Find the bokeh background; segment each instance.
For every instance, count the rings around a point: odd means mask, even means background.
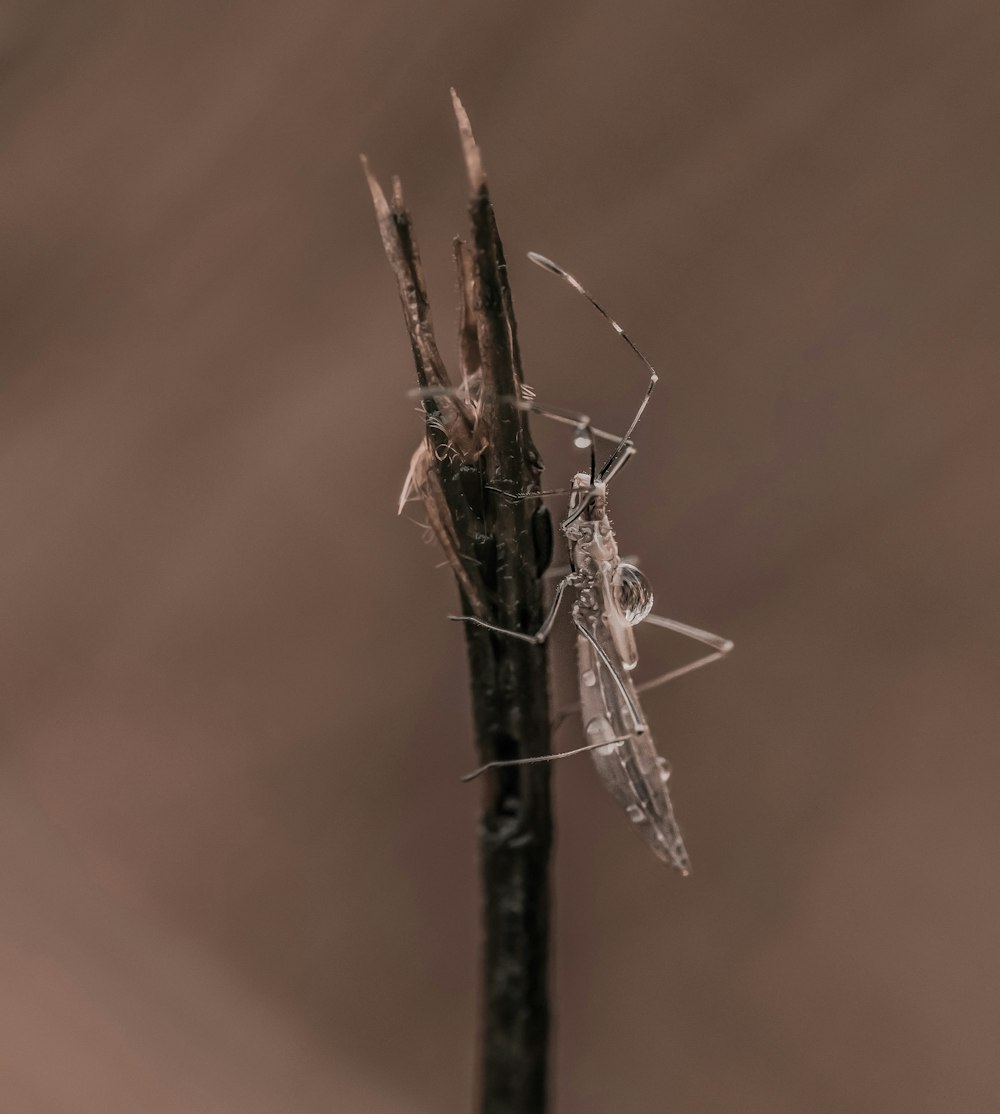
[[[290,1114],[466,1111],[473,1088],[477,974],[476,789],[456,780],[472,763],[462,635],[442,618],[455,604],[449,573],[394,504],[418,432],[408,343],[356,156],[364,149],[381,177],[402,174],[424,251],[442,346],[452,352],[455,304],[449,238],[465,227],[465,182],[447,86],[459,88],[478,131],[508,252],[528,377],[542,399],[587,410],[607,429],[628,421],[643,373],[583,301],[523,259],[534,248],[569,266],[616,313],[665,373],[612,506],[623,549],[640,554],[662,612],[735,638],[733,657],[649,697],[696,871],[687,882],[663,869],[635,837],[582,758],[556,769],[555,1109],[565,1114],[995,1111],[1000,1103],[997,676],[1000,291],[1000,12],[985,0],[435,4],[13,0],[0,13],[2,221],[0,471],[0,1108],[18,1114]],[[688,648],[653,630],[640,643],[647,674],[681,660]],[[535,423],[555,486],[575,467],[572,446]],[[569,699],[566,638],[553,648],[560,699]]]

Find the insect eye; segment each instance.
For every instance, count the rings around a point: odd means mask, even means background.
[[[637,625],[650,613],[653,603],[653,595],[651,587],[646,577],[637,567],[624,563],[619,565],[614,585],[615,599],[621,615],[629,625]]]

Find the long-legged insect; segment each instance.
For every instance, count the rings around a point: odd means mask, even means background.
[[[577,632],[580,704],[587,745],[572,750],[535,758],[491,762],[466,776],[467,781],[491,768],[548,761],[590,751],[602,781],[658,858],[687,874],[691,867],[667,789],[670,768],[657,751],[637,694],[722,658],[734,647],[732,642],[709,632],[651,614],[653,595],[647,579],[636,566],[621,559],[608,513],[607,494],[609,483],[636,450],[631,438],[647,406],[658,379],[657,372],[623,329],[572,275],[545,257],[529,252],[530,260],[565,280],[594,306],[642,361],[650,375],[643,399],[624,435],[616,436],[594,428],[587,416],[540,405],[529,399],[514,400],[521,408],[576,427],[578,447],[590,447],[590,469],[573,477],[568,514],[560,525],[568,545],[570,571],[558,581],[550,608],[540,628],[532,633],[504,629],[472,616],[448,616],[454,620],[474,623],[496,633],[534,643],[544,642],[549,636],[567,588],[577,589],[571,616]],[[633,627],[643,622],[671,630],[708,646],[711,652],[637,687],[631,677],[639,659]],[[614,448],[598,472],[596,463],[595,439],[613,442]],[[513,494],[509,498],[538,498],[538,494]],[[442,394],[442,390],[432,389],[421,394]]]

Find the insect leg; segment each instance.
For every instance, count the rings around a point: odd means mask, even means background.
[[[611,479],[618,473],[637,451],[635,445],[630,441],[625,441],[620,453],[612,466],[610,461],[601,475],[602,480],[606,484],[610,483]]]
[[[574,571],[570,565],[563,565],[550,568],[544,573],[544,578],[561,578],[569,574]],[[640,556],[633,554],[628,554],[622,558],[623,563],[638,566],[641,560]]]
[[[498,493],[511,502],[516,502],[530,499],[573,494],[578,488],[545,489],[534,492],[509,492],[497,486],[486,484],[485,489]]]
[[[615,453],[620,452],[627,438],[594,427],[588,415],[550,404],[542,405],[532,399],[509,395],[494,396],[497,401],[513,404],[517,408],[574,428],[577,447],[590,449],[591,459],[591,483],[596,477],[595,437],[618,446]],[[409,396],[423,399],[449,397],[468,400],[470,390],[464,385],[460,387],[432,387],[416,388],[407,392]]]
[[[594,750],[612,746],[620,746],[630,738],[630,736],[622,736],[609,740],[604,740],[570,750],[547,755],[518,759],[492,761],[461,777],[461,781],[468,782],[473,780],[489,769],[535,764],[549,762],[573,756]]]
[[[593,483],[586,489],[577,487],[571,488],[541,490],[537,492],[522,492],[512,493],[489,484],[485,485],[487,489],[498,493],[510,501],[519,501],[528,499],[559,495],[582,495],[579,502],[565,519],[560,522],[560,529],[563,531],[580,517],[589,506],[594,493],[597,489]],[[622,464],[632,454],[628,454],[621,459]]]
[[[646,616],[643,622],[670,630],[702,643],[712,648],[712,652],[682,666],[649,680],[636,685],[636,691],[641,692],[647,691],[723,658],[733,649],[734,643],[722,637],[668,618],[651,614]]]
[[[459,622],[467,622],[488,630],[537,645],[545,642],[553,625],[565,591],[572,579],[572,574],[560,581],[556,587],[552,604],[548,613],[540,628],[534,634],[530,634],[497,626],[484,621],[474,616],[466,616],[448,615],[449,620]]]

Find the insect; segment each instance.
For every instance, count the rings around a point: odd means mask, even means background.
[[[534,634],[499,627],[473,616],[449,616],[452,620],[473,623],[498,634],[538,644],[548,639],[568,588],[576,590],[571,617],[577,632],[579,702],[587,745],[540,757],[490,762],[463,778],[469,781],[491,768],[529,764],[590,752],[601,780],[657,857],[687,874],[691,867],[668,791],[669,765],[658,753],[638,695],[726,656],[734,643],[710,632],[652,614],[653,592],[640,568],[622,559],[608,512],[608,485],[636,451],[632,436],[659,380],[656,371],[620,325],[569,272],[538,253],[528,253],[534,263],[563,279],[599,311],[645,366],[649,374],[647,389],[625,434],[619,436],[594,428],[588,416],[539,404],[532,398],[513,399],[520,408],[574,427],[576,446],[590,449],[590,470],[574,475],[571,488],[540,493],[570,495],[568,512],[560,527],[569,551],[569,571],[557,582],[550,608],[540,628]],[[639,661],[634,628],[642,623],[665,628],[707,646],[711,652],[638,686],[631,677]],[[614,445],[604,465],[597,467],[596,440]],[[539,493],[506,495],[510,498],[538,498]],[[417,392],[424,396],[446,393],[434,388]]]

